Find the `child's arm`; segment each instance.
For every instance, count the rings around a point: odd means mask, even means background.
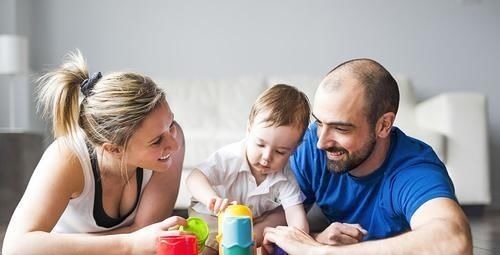
[[[254,224],[253,229],[255,236],[255,242],[257,247],[261,246],[263,239],[263,232],[266,227],[273,227],[285,225],[286,223],[285,215],[282,206],[278,206],[278,207],[270,211],[265,212],[264,214],[259,217],[253,219]]]
[[[195,168],[186,179],[186,184],[193,197],[208,207],[208,209],[217,215],[221,211],[227,207],[229,203],[228,199],[219,197],[219,196],[212,187],[208,179],[200,170]]]
[[[287,223],[288,227],[289,226],[295,227],[307,233],[309,233],[309,227],[306,216],[306,213],[302,204],[299,204],[288,207],[284,210]]]

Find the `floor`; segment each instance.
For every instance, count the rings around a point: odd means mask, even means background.
[[[469,215],[469,221],[470,221],[473,239],[474,255],[489,255],[500,254],[500,212],[487,212],[480,216]],[[0,226],[0,242],[3,243],[4,232],[5,230],[5,226]]]
[[[486,213],[486,215],[479,217],[470,216],[469,218],[473,239],[474,255],[487,255],[500,254],[500,211],[495,213]]]

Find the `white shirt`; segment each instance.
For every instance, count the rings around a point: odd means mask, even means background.
[[[268,174],[263,182],[257,186],[256,181],[251,171],[245,155],[246,139],[242,141],[225,146],[214,153],[204,162],[197,167],[208,179],[210,183],[218,195],[223,198],[228,198],[229,201],[236,201],[240,204],[244,204],[250,207],[254,217],[258,217],[264,213],[282,205],[285,210],[288,207],[302,203],[305,198],[301,192],[294,175],[288,164],[280,171]],[[207,207],[200,202],[196,202],[192,208],[199,213],[211,214]]]

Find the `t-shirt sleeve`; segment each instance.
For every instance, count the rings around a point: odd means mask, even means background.
[[[210,184],[214,186],[223,184],[224,182],[224,171],[225,173],[224,163],[222,159],[221,151],[219,150],[214,153],[208,157],[205,161],[199,164],[196,168],[200,170],[207,178],[208,179]]]
[[[294,175],[290,168],[288,163],[283,172],[287,180],[280,182],[279,189],[279,198],[281,202],[283,209],[285,209],[293,205],[302,204],[305,198],[298,185]]]
[[[296,150],[294,154],[289,158],[290,167],[295,176],[297,183],[306,199],[302,202],[306,205],[312,205],[316,201],[315,194],[313,188],[312,182],[311,182],[313,171],[312,169],[316,162],[312,162],[316,156],[312,154],[317,153],[316,146],[314,141],[315,131],[311,129],[311,125],[305,134],[302,142]]]
[[[392,180],[392,194],[393,208],[397,214],[402,214],[406,219],[408,223],[417,209],[426,202],[434,198],[443,197],[456,200],[453,184],[444,167],[433,164],[422,164],[417,166],[413,166],[407,169],[400,171]]]

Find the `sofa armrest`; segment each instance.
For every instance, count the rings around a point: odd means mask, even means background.
[[[486,97],[482,94],[470,92],[454,92],[441,94],[418,104],[416,108],[416,119],[418,125],[427,129],[434,130],[446,136],[446,165],[457,190],[457,196],[460,202],[466,203],[471,202],[475,203],[488,204],[491,202],[489,183],[489,161],[487,119],[487,108]],[[470,187],[464,192],[461,191],[462,187]]]

